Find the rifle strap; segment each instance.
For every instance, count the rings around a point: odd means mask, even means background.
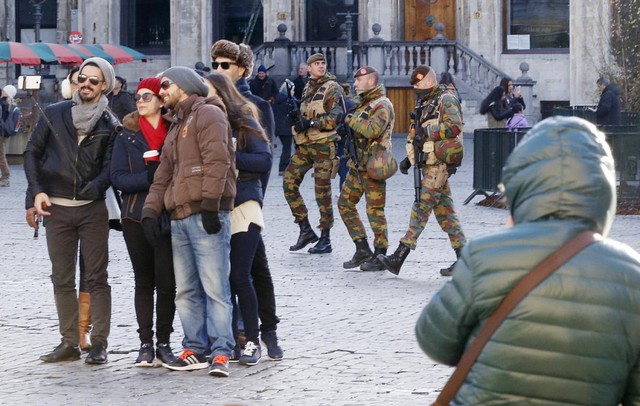
[[[454,372],[432,406],[442,406],[449,405],[462,385],[472,366],[489,340],[505,319],[518,304],[537,286],[560,267],[589,245],[603,238],[588,229],[574,237],[539,263],[516,284],[493,312],[470,346],[465,352],[458,363]]]

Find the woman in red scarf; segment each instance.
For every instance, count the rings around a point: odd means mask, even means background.
[[[111,164],[111,178],[113,185],[123,194],[122,217],[123,233],[134,271],[135,289],[135,308],[141,345],[138,357],[135,362],[135,366],[157,366],[162,363],[169,363],[175,359],[169,344],[169,340],[175,314],[175,300],[176,290],[173,266],[170,230],[170,223],[166,222],[166,230],[163,236],[152,241],[146,240],[141,221],[141,211],[155,172],[160,162],[161,150],[167,134],[168,126],[162,115],[162,101],[159,95],[161,81],[153,76],[141,81],[137,88],[135,96],[137,109],[123,118],[124,131],[116,138]],[[156,347],[154,351],[153,338],[154,289],[156,293]]]

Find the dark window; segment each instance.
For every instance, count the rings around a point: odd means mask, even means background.
[[[343,33],[340,26],[345,22],[345,15],[338,15],[349,11],[352,13],[358,13],[358,1],[355,1],[353,6],[347,7],[344,0],[306,0],[306,25],[307,29],[306,38],[309,41],[327,41],[344,40]],[[352,15],[352,40],[358,41],[358,15]]]
[[[28,1],[16,1],[16,41],[21,41],[20,33],[22,29],[33,29],[35,25],[34,13],[35,9],[34,5]],[[57,0],[46,0],[41,5],[42,14],[40,24],[41,29],[55,29],[57,25]]]
[[[138,50],[146,54],[170,54],[170,0],[123,0],[121,3],[121,44]]]
[[[569,0],[504,0],[505,30],[503,41],[504,52],[569,52],[569,19],[570,15]]]
[[[226,39],[235,43],[245,43],[255,47],[264,42],[263,23],[263,9],[261,0],[236,0],[232,1],[224,0],[214,0],[212,5],[213,9],[213,42],[222,39]]]

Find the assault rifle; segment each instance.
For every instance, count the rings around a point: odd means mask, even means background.
[[[357,147],[356,140],[351,129],[347,123],[345,123],[343,118],[343,122],[338,124],[344,127],[342,132],[344,135],[345,141],[344,145],[347,152],[347,156],[352,159],[358,171],[360,167],[359,159],[357,153]],[[343,96],[341,96],[341,102],[345,116],[348,113],[346,104]]]
[[[421,184],[421,168],[424,161],[423,145],[416,145],[415,139],[418,135],[418,131],[423,131],[420,126],[420,121],[422,114],[423,106],[419,101],[413,114],[411,115],[414,121],[414,139],[413,143],[414,147],[414,178],[415,200],[417,209],[419,213],[419,209]]]
[[[285,79],[287,95],[288,117],[289,121],[291,125],[301,125],[301,115],[296,101],[292,94],[292,90],[295,86],[293,82],[289,79]]]

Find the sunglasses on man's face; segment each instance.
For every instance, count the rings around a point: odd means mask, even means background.
[[[164,80],[160,85],[160,86],[163,90],[167,90],[171,85],[176,83],[170,80]]]
[[[99,83],[106,81],[94,76],[89,77],[83,74],[79,74],[77,78],[77,83],[81,84],[89,80],[90,83],[95,86],[99,85]]]
[[[217,70],[219,66],[220,67],[224,70],[227,70],[233,65],[237,66],[237,64],[233,62],[219,62],[213,61],[211,65],[212,67],[212,69]]]
[[[148,92],[146,92],[142,94],[136,94],[134,95],[134,99],[137,103],[138,102],[141,100],[144,102],[150,102],[155,94]]]

